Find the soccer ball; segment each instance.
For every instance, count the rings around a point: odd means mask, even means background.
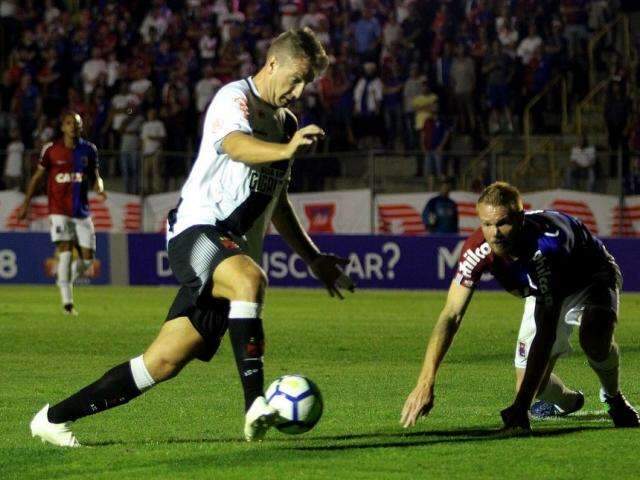
[[[319,420],[323,411],[323,403],[320,391],[311,380],[301,375],[285,375],[275,380],[267,389],[265,395],[267,401],[270,406],[277,409],[282,420],[275,427],[282,432],[289,434],[300,434],[311,430]]]

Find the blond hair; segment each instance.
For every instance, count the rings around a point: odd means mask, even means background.
[[[281,34],[274,39],[267,52],[267,58],[274,56],[279,60],[284,58],[296,60],[301,59],[309,61],[315,78],[324,71],[328,65],[329,61],[328,57],[322,45],[313,32],[308,26],[301,29],[291,29]]]
[[[521,195],[518,189],[514,186],[506,182],[498,181],[486,187],[481,194],[476,204],[484,203],[485,205],[506,207],[510,212],[522,212],[524,209]]]

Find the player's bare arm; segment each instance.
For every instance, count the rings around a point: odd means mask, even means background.
[[[45,168],[38,166],[28,185],[23,202],[19,210],[18,214],[18,218],[22,220],[26,218],[31,200],[34,194],[46,172]]]
[[[337,256],[320,252],[312,240],[303,228],[290,202],[287,194],[284,190],[279,198],[271,220],[278,231],[287,243],[312,269],[314,273],[327,289],[330,295],[343,299],[340,288],[353,292],[355,287],[350,278],[340,269],[348,264],[348,260]]]
[[[454,281],[449,288],[446,303],[440,314],[429,340],[422,368],[415,387],[408,397],[403,408],[400,422],[405,428],[414,426],[419,417],[428,415],[433,406],[435,377],[440,364],[444,358],[463,319],[464,314],[473,294],[473,289],[460,285]]]
[[[311,145],[324,136],[324,131],[319,127],[315,125],[309,125],[296,132],[291,140],[287,143],[277,143],[260,140],[248,134],[238,131],[233,132],[226,136],[222,143],[222,149],[226,153],[234,160],[250,165],[256,165],[278,161],[291,159],[301,150]]]
[[[536,333],[530,348],[524,376],[512,405],[502,411],[501,414],[506,430],[521,431],[530,431],[528,411],[546,373],[552,348],[555,341],[559,310],[555,303],[550,302],[546,305],[542,302],[537,302],[535,314],[536,326]]]
[[[101,197],[102,201],[106,200],[107,196],[107,194],[104,187],[104,182],[102,178],[99,173],[98,169],[96,167],[95,174],[94,191]]]

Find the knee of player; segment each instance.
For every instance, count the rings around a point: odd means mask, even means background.
[[[162,355],[151,355],[145,354],[145,364],[149,373],[155,382],[160,382],[168,380],[178,374],[180,370],[180,366],[174,361]]]
[[[258,268],[246,269],[240,274],[238,276],[233,285],[234,300],[243,300],[261,303],[264,297],[264,293],[268,284],[268,281],[266,275],[262,269]]]

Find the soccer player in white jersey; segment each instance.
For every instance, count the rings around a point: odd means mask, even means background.
[[[228,328],[245,396],[245,438],[249,441],[262,439],[268,428],[278,420],[278,412],[268,405],[263,395],[263,366],[264,336],[260,317],[267,279],[258,263],[267,226],[271,221],[286,241],[307,263],[332,296],[342,297],[339,288],[353,289],[353,283],[340,271],[346,260],[320,252],[302,228],[289,202],[286,190],[293,158],[325,133],[315,124],[298,130],[296,119],[286,107],[299,98],[303,90],[327,65],[327,56],[310,29],[288,31],[277,37],[269,48],[266,63],[255,76],[231,83],[219,89],[208,108],[198,157],[182,190],[179,204],[169,213],[167,233],[169,262],[181,286],[158,336],[143,354],[113,368],[96,381],[64,400],[37,413],[31,423],[32,434],[56,445],[65,446],[80,445],[68,425],[75,420],[126,403],[155,385],[176,375],[193,359],[210,360],[215,353],[225,332]]]

